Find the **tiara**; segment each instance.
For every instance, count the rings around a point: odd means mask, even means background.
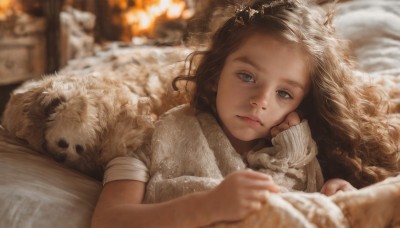
[[[262,4],[254,6],[249,6],[243,7],[243,6],[237,10],[236,11],[235,18],[235,22],[236,22],[243,25],[249,23],[254,17],[268,15],[272,15],[274,14],[274,10],[284,8],[289,9],[293,7],[293,3],[291,1],[285,0],[278,0],[268,3]]]

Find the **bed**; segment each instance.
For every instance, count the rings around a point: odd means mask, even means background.
[[[0,126],[0,227],[89,227],[91,216],[102,186],[100,181],[68,168],[33,149],[24,142],[8,134],[4,128]],[[377,84],[387,91],[393,104],[391,110],[395,118],[399,119],[400,103],[400,2],[396,0],[353,0],[339,3],[336,12],[337,16],[334,23],[338,33],[345,39],[349,39],[353,54],[360,70],[354,75],[362,82]],[[380,210],[382,214],[373,216],[379,217],[392,216],[391,223],[385,223],[380,220],[368,219],[368,209],[379,194],[384,193],[382,201],[388,205],[400,205],[400,176],[387,181],[383,184],[365,190],[358,194],[346,194],[337,196],[333,199],[311,194],[305,201],[295,201],[302,205],[310,205],[309,209],[314,208],[313,213],[306,213],[304,208],[293,208],[293,214],[285,215],[276,210],[276,216],[263,223],[256,214],[241,223],[231,224],[216,224],[220,227],[241,227],[274,225],[276,227],[379,227],[385,225],[400,225],[399,215],[400,207],[377,207],[374,211]],[[125,75],[132,71],[128,62],[133,59],[140,59],[142,65],[152,65],[148,69],[150,80],[159,79],[165,76],[165,72],[160,70],[160,66],[166,66],[171,60],[178,62],[191,51],[185,47],[152,48],[145,57],[137,58],[140,48],[134,47],[129,48],[116,45],[97,53],[95,57],[73,61],[62,71],[74,74],[84,72],[96,74],[101,74],[105,71],[114,72],[114,74]],[[366,210],[359,213],[365,213],[366,221],[350,221],[343,209],[352,210],[351,206],[339,204],[350,199],[360,199],[353,204],[361,204],[365,205]],[[322,223],[317,218],[319,213],[318,208],[324,208],[331,211],[332,219]],[[290,197],[286,198],[273,197],[271,205],[276,205],[276,208],[285,207]],[[149,94],[162,94],[159,87],[143,85],[140,89]],[[101,65],[96,61],[92,58],[100,58]],[[171,68],[170,74],[178,72]],[[272,210],[265,206],[264,211]],[[331,209],[328,205],[335,205]],[[153,58],[158,55],[157,60]]]

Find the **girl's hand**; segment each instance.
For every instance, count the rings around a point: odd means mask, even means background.
[[[288,114],[283,122],[276,126],[272,128],[271,129],[271,136],[274,137],[283,131],[293,126],[300,124],[301,120],[301,119],[298,113],[296,112],[292,112]]]
[[[214,221],[233,221],[243,219],[250,213],[261,209],[263,204],[267,201],[269,192],[279,192],[279,187],[274,182],[270,176],[262,173],[249,170],[242,170],[230,174],[214,189],[209,192],[209,199],[211,203],[210,209],[213,211]]]
[[[325,182],[321,190],[321,193],[325,195],[330,196],[340,191],[349,191],[358,190],[354,187],[348,182],[342,179],[338,178],[333,178],[335,179],[331,179]]]

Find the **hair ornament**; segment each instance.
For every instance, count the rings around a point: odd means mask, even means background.
[[[239,23],[240,25],[244,25],[248,23],[251,17],[250,16],[250,11],[251,9],[248,5],[247,7],[243,7],[239,8],[236,12],[235,18],[235,22]],[[255,12],[253,12],[252,15],[253,16]]]
[[[274,14],[273,13],[275,8],[283,8],[290,9],[292,6],[291,1],[285,0],[276,0],[271,2],[253,6],[254,7],[248,6],[239,8],[236,12],[235,18],[235,22],[241,24],[239,25],[243,25],[247,24],[255,17]]]

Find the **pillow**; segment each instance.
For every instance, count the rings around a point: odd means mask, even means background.
[[[400,75],[400,1],[386,0],[375,1],[353,0],[338,4],[335,12],[334,25],[339,35],[345,39],[349,40],[352,51],[360,70],[367,72],[372,76],[387,75]]]
[[[100,182],[90,178],[82,174],[67,168],[45,156],[39,154],[25,146],[21,142],[17,141],[6,135],[5,130],[0,127],[0,171],[1,175],[0,182],[0,227],[39,227],[43,228],[66,227],[89,227],[92,214],[102,187]]]

